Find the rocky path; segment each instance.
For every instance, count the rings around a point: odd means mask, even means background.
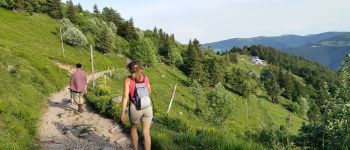
[[[77,105],[70,103],[70,94],[67,86],[60,92],[52,94],[48,101],[48,107],[45,114],[42,117],[39,129],[40,141],[40,149],[47,150],[68,150],[66,149],[75,150],[100,150],[131,149],[131,143],[129,135],[125,134],[115,121],[104,117],[97,113],[90,107],[85,105],[84,112],[82,113],[77,113]],[[104,72],[95,73],[95,78],[102,77]],[[64,69],[73,68],[60,64],[60,67]],[[91,81],[91,76],[89,76],[87,80]],[[108,130],[113,128],[113,132]],[[70,72],[73,70],[67,70]]]

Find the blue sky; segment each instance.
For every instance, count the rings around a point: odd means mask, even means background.
[[[136,26],[142,29],[151,29],[155,26],[162,28],[169,33],[174,33],[177,40],[183,43],[187,43],[190,38],[195,38],[199,39],[201,43],[211,42],[231,38],[265,36],[274,36],[286,34],[295,34],[302,35],[318,33],[330,31],[350,31],[350,0],[72,0],[75,4],[79,3],[86,9],[91,11],[95,2],[101,11],[103,7],[112,7],[121,13],[122,17],[127,19],[133,17]]]

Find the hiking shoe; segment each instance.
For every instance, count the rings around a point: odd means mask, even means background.
[[[83,108],[83,104],[79,104],[78,107],[78,112],[80,113],[84,112]]]

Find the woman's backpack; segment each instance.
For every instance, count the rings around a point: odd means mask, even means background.
[[[137,110],[142,110],[147,108],[151,106],[152,106],[151,100],[148,89],[143,79],[143,82],[139,83],[135,82],[135,87],[133,101],[135,106]]]

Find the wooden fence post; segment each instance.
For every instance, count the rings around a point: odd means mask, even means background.
[[[174,98],[176,90],[177,84],[177,82],[174,87],[172,95],[170,101],[167,111],[167,113],[169,113],[171,108],[172,102]]]
[[[92,84],[95,89],[95,87],[94,72],[93,57],[93,52],[92,45],[90,45],[90,51],[91,57],[90,55],[91,66],[92,76],[91,74],[92,78]]]
[[[65,52],[63,40],[62,29],[61,27],[60,29],[60,35],[62,48],[62,54],[64,58],[65,56]]]

